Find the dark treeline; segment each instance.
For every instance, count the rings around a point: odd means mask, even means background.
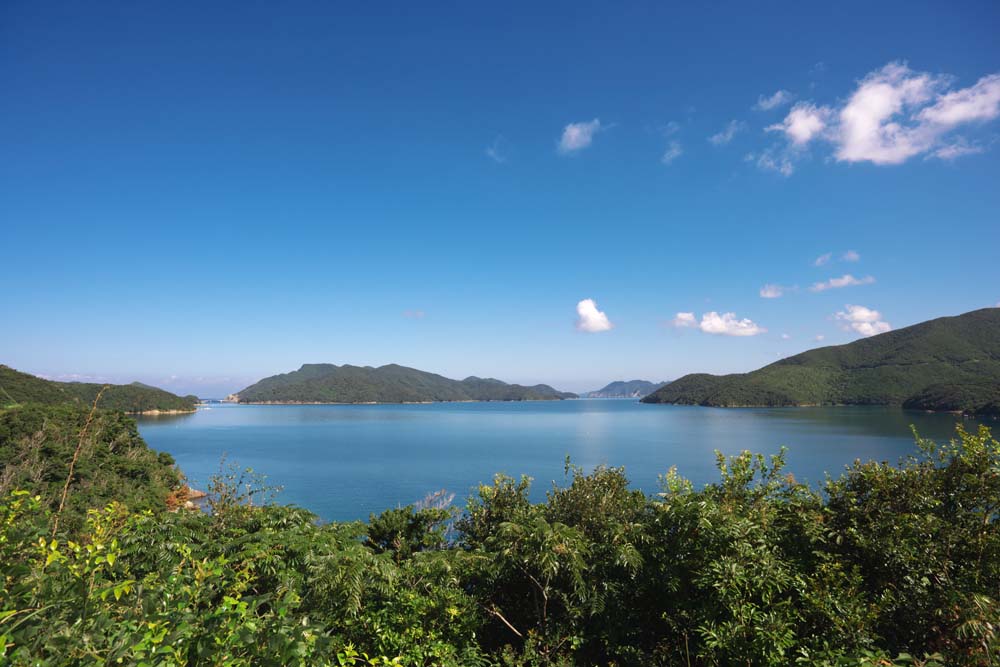
[[[630,488],[623,470],[603,467],[589,473],[567,465],[567,482],[550,490],[543,504],[528,501],[529,480],[499,477],[476,493],[459,512],[440,503],[389,510],[366,523],[322,524],[304,509],[267,503],[253,476],[221,475],[210,488],[211,512],[168,511],[165,499],[182,485],[168,460],[145,447],[128,419],[113,413],[98,413],[85,433],[85,409],[22,407],[0,412],[0,483],[0,663],[18,665],[781,665],[998,664],[1000,608],[1000,444],[984,429],[939,446],[918,439],[914,456],[897,465],[859,462],[818,491],[797,482],[783,470],[783,457],[719,456],[720,480],[699,490],[673,470],[664,475],[662,493],[651,496]],[[70,498],[60,512],[62,490]]]

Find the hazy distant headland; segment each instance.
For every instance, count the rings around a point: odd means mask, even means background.
[[[768,407],[824,405],[884,405],[936,411],[949,411],[981,416],[1000,416],[1000,308],[987,308],[952,317],[943,317],[843,345],[818,348],[779,361],[749,373],[728,375],[690,374],[670,383],[644,398],[643,402],[726,407]]]
[[[600,389],[583,394],[583,397],[590,398],[641,398],[650,394],[667,384],[667,382],[658,382],[656,383],[644,380],[635,380],[623,381],[621,380],[612,382]]]
[[[394,364],[379,367],[325,364],[306,364],[296,371],[268,377],[228,397],[231,402],[246,403],[285,403],[294,404],[317,403],[359,404],[372,403],[413,403],[463,401],[506,401],[555,400],[578,398],[576,394],[559,391],[546,384],[527,386],[506,383],[496,379],[471,376],[461,380],[450,379],[436,374]]]

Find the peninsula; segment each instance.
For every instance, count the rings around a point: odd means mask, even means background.
[[[696,374],[686,375],[645,397],[642,402],[727,407],[767,407],[823,405],[886,405],[928,410],[960,412],[972,415],[1000,415],[1000,308],[986,308],[957,316],[939,318],[843,345],[818,348],[779,361],[749,373],[724,375]]]
[[[157,414],[194,412],[200,399],[192,395],[181,397],[164,390],[137,382],[125,385],[105,385],[97,383],[63,382],[49,380],[18,371],[0,363],[0,407],[10,407],[30,403],[50,405],[91,405],[103,386],[108,387],[101,396],[100,408],[132,414]]]

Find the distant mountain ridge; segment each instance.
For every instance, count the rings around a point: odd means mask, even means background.
[[[642,398],[652,393],[667,384],[667,382],[662,382],[656,383],[643,380],[632,380],[630,381],[614,381],[599,390],[588,392],[583,397],[592,398]]]
[[[644,402],[729,407],[823,405],[839,404],[894,405],[923,409],[958,411],[970,414],[990,414],[1000,396],[1000,308],[987,308],[952,317],[943,317],[843,345],[818,348],[779,361],[749,373],[725,375],[691,374],[670,383],[643,399]]]
[[[54,405],[59,404],[91,405],[104,384],[96,383],[61,382],[49,380],[18,371],[5,365],[0,365],[0,407],[29,403]],[[192,395],[181,397],[164,390],[137,382],[126,385],[110,385],[103,395],[99,404],[100,408],[135,414],[163,412],[194,412],[198,397]]]
[[[266,378],[230,396],[230,400],[242,403],[397,403],[420,402],[556,400],[578,397],[574,393],[561,392],[547,385],[525,386],[505,383],[496,379],[471,376],[461,380],[450,379],[436,374],[394,364],[379,367],[325,364],[304,364],[299,370]]]

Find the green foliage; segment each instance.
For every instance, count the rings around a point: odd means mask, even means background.
[[[445,546],[446,540],[447,523],[454,514],[446,509],[428,508],[417,510],[412,506],[387,510],[379,515],[371,515],[367,529],[367,538],[365,544],[376,553],[390,552],[397,562],[410,558],[416,552],[432,549],[440,549]]]
[[[749,373],[726,375],[690,374],[670,383],[645,398],[644,402],[728,407],[845,404],[874,405],[905,405],[919,409],[944,410],[964,410],[981,414],[1000,414],[1000,309],[988,308],[953,317],[941,318],[843,345],[815,349],[779,361]]]
[[[152,451],[140,437],[134,420],[119,412],[98,411],[81,441],[81,437],[90,410],[69,405],[53,406],[29,405],[0,411],[0,495],[16,489],[30,489],[53,512],[58,506],[76,448],[81,447],[78,459],[74,467],[62,520],[71,529],[82,525],[88,509],[101,507],[116,499],[136,510],[163,508],[166,496],[180,484],[180,478],[169,455]]]
[[[965,385],[947,384],[932,384],[904,402],[903,407],[908,409],[957,412],[978,417],[1000,417],[1000,384],[969,384]]]
[[[66,404],[90,407],[104,385],[92,383],[58,382],[43,379],[0,365],[0,408],[16,406],[33,403],[49,405]],[[199,399],[192,395],[180,397],[161,389],[136,382],[128,385],[108,385],[101,398],[100,405],[102,409],[134,413],[161,411],[194,411]]]
[[[719,481],[699,490],[672,470],[663,477],[661,493],[651,497],[630,488],[622,469],[600,467],[589,472],[567,464],[567,483],[551,488],[544,503],[529,502],[530,480],[500,476],[480,488],[454,523],[446,499],[384,512],[366,523],[321,524],[306,510],[272,504],[258,474],[225,469],[210,486],[211,512],[166,511],[134,488],[110,503],[82,483],[137,455],[127,448],[87,448],[77,463],[87,477],[71,487],[70,502],[77,510],[92,505],[84,521],[61,521],[54,536],[49,482],[24,475],[0,501],[0,665],[128,664],[139,665],[671,665],[994,666],[1000,653],[1000,445],[986,428],[971,434],[959,429],[957,441],[939,446],[918,438],[918,453],[895,466],[860,462],[817,492],[784,472],[784,456],[718,456]],[[50,427],[34,437],[44,446],[62,431],[74,433],[82,417],[70,407],[7,411],[0,428],[32,434],[39,419]],[[116,441],[114,423],[127,433],[131,420],[102,413],[97,444]]]
[[[547,385],[525,386],[507,384],[498,380],[470,377],[460,381],[415,369],[392,364],[376,368],[327,364],[305,364],[299,370],[266,378],[240,391],[237,395],[240,402],[255,403],[265,402],[338,403],[389,403],[451,401],[469,401],[552,400],[575,397],[574,394],[559,392]]]

